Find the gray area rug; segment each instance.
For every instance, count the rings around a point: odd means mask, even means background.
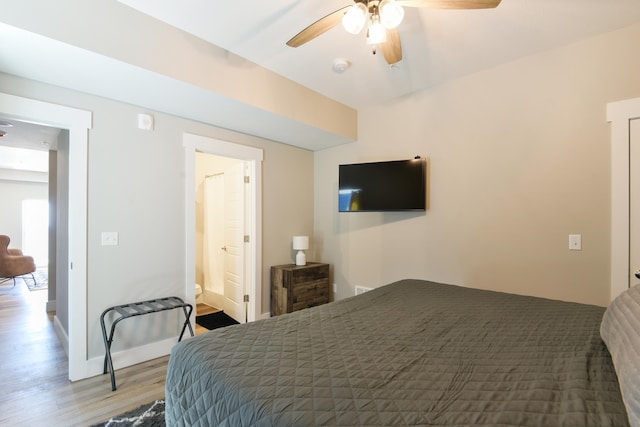
[[[146,427],[165,427],[165,405],[164,400],[158,400],[144,405],[143,405],[133,410],[117,416],[110,419],[106,422],[94,425],[93,427],[117,427],[125,426]]]

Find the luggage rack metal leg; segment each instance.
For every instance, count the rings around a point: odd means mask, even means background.
[[[103,368],[103,375],[110,371],[112,391],[116,391],[116,384],[112,358],[110,352],[116,326],[119,322],[127,318],[147,314],[173,309],[182,308],[185,318],[178,341],[182,339],[187,326],[193,338],[194,333],[189,320],[194,307],[190,304],[186,303],[180,298],[173,296],[169,297],[115,306],[106,309],[100,316],[100,321],[105,349],[105,356]],[[116,312],[121,316],[114,320],[111,326],[109,335],[107,336],[105,321],[105,316],[112,311]]]

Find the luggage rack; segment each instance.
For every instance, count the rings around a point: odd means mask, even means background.
[[[172,296],[164,298],[150,300],[114,306],[107,309],[100,315],[100,321],[105,348],[105,357],[104,361],[103,374],[106,374],[108,368],[111,378],[112,391],[116,391],[116,385],[115,376],[112,359],[110,351],[116,326],[121,321],[131,317],[180,308],[182,308],[185,316],[185,320],[179,337],[178,342],[182,339],[185,331],[188,326],[192,338],[194,333],[189,320],[194,307],[190,304],[186,303],[179,297]],[[112,311],[117,312],[119,316],[115,319],[111,325],[110,332],[108,336],[107,335],[105,324],[105,316]]]

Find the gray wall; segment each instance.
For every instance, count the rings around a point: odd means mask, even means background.
[[[56,259],[57,264],[56,273],[56,315],[62,327],[68,332],[69,306],[68,302],[69,290],[68,285],[69,247],[68,236],[69,226],[68,222],[69,214],[68,210],[69,192],[69,132],[65,130],[60,133],[58,144],[57,157],[56,182]]]
[[[262,312],[269,311],[269,265],[291,262],[290,236],[304,232],[311,233],[313,221],[313,153],[309,151],[101,98],[27,80],[0,73],[0,92],[66,105],[93,112],[93,127],[89,132],[88,165],[87,327],[89,344],[89,357],[100,357],[104,351],[99,325],[99,314],[109,306],[170,295],[184,296],[185,282],[185,262],[185,159],[182,139],[185,132],[264,149],[263,176],[263,219]],[[113,351],[162,340],[175,335],[178,312],[164,316],[121,323],[118,330],[119,338],[114,344]],[[154,114],[155,130],[151,132],[137,129],[137,114],[142,112]],[[119,246],[101,246],[102,231],[115,231],[119,233]],[[57,302],[60,316],[64,320],[63,286],[59,269]],[[58,241],[64,225],[65,218],[58,218]],[[62,177],[58,176],[58,186],[63,188]],[[64,203],[62,195],[58,194],[58,203]]]

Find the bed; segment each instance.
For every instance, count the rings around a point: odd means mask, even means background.
[[[620,317],[609,315],[608,323],[602,322],[606,308],[462,287],[419,280],[402,280],[351,298],[260,321],[215,330],[177,344],[171,353],[166,382],[166,420],[168,426],[397,426],[619,426],[636,425],[632,414],[626,413],[639,377],[630,376],[630,391],[619,381],[613,359],[630,358],[624,349],[630,337],[619,334]],[[602,339],[606,336],[607,344],[623,351],[610,352]]]

